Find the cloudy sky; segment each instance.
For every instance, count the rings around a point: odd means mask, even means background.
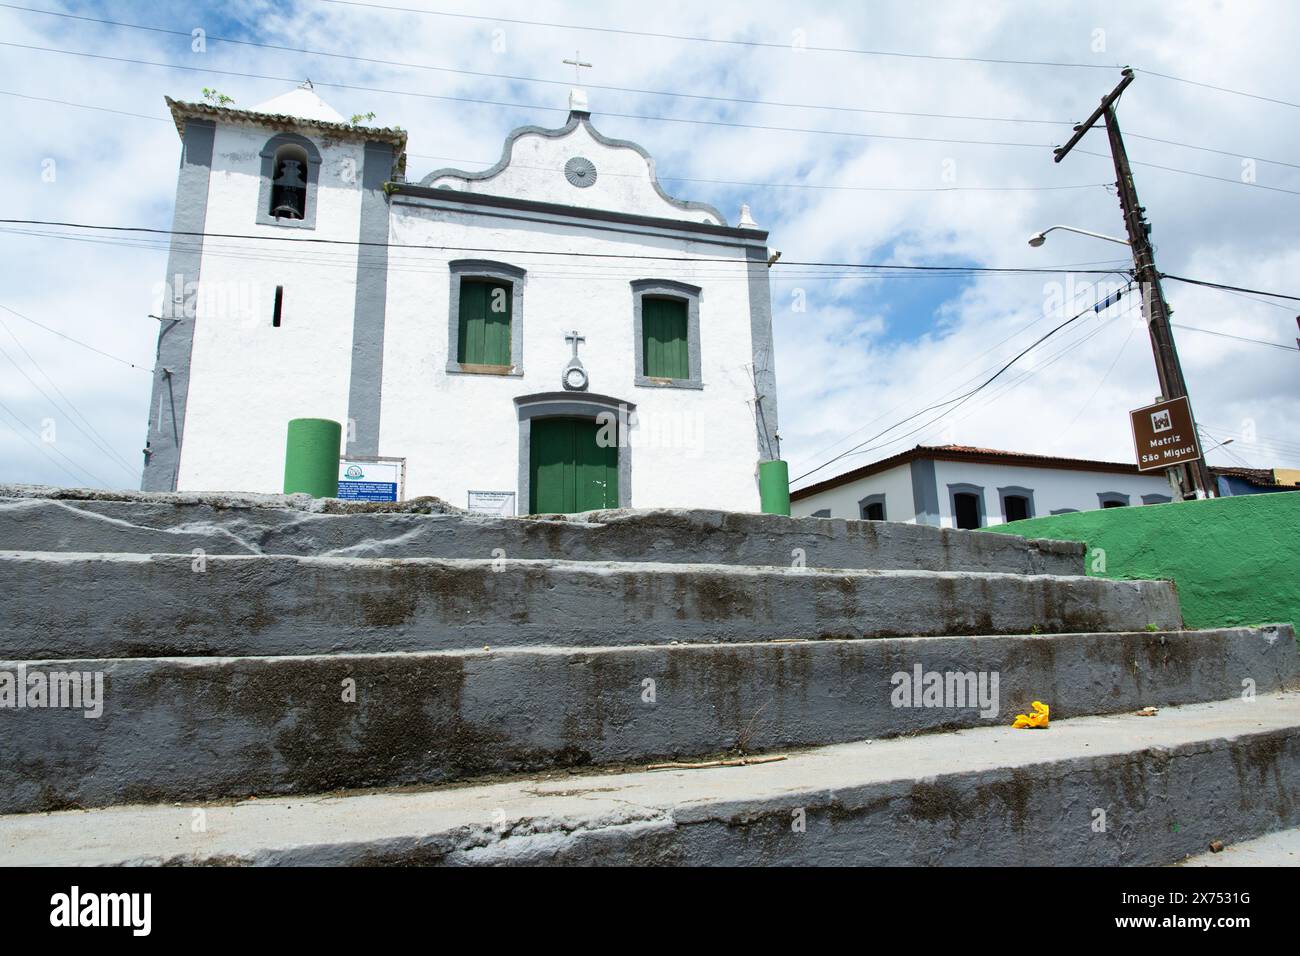
[[[1300,296],[1300,154],[1295,150],[1300,84],[1294,65],[1300,6],[1293,3],[860,3],[796,5],[767,2],[550,3],[366,2],[76,3],[36,0],[0,6],[0,217],[169,228],[180,145],[162,96],[194,100],[209,86],[252,106],[311,77],[319,94],[344,115],[369,112],[410,132],[409,178],[449,164],[478,169],[496,160],[505,134],[519,124],[561,125],[573,73],[559,62],[581,49],[595,123],[605,133],[645,144],[672,194],[715,204],[733,221],[745,201],[784,257],[772,273],[783,455],[804,484],[920,443],[950,443],[1131,461],[1127,410],[1151,402],[1159,387],[1134,296],[1055,335],[951,414],[927,413],[878,438],[885,428],[973,387],[1045,332],[1123,281],[1122,274],[904,274],[796,265],[811,262],[1013,268],[1123,269],[1125,248],[1057,231],[1041,249],[1025,244],[1030,234],[1057,223],[1114,235],[1124,233],[1103,131],[1095,131],[1059,166],[1050,152],[1119,79],[1119,64],[1142,70],[1123,98],[1120,115],[1163,272]],[[165,269],[165,242],[93,238],[78,230],[0,226],[0,481],[138,487],[157,322],[148,316]],[[1198,419],[1215,445],[1211,463],[1300,467],[1300,353],[1195,330],[1295,346],[1300,304],[1168,283],[1177,339]]]

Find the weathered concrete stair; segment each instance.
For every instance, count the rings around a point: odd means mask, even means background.
[[[0,817],[0,857],[12,864],[556,864],[1083,865],[1171,863],[1204,849],[1211,840],[1233,843],[1300,823],[1300,695],[1292,693],[1166,709],[1154,717],[1107,716],[1055,721],[1047,731],[1012,730],[1006,726],[824,747],[790,755],[786,760],[750,766],[525,779],[468,787],[305,798],[267,799],[205,808],[199,828],[193,806],[126,806],[93,811]]]
[[[456,781],[473,775],[766,751],[973,726],[1004,725],[1038,698],[1050,701],[1056,718],[1201,702],[1236,696],[1247,679],[1259,694],[1300,687],[1300,658],[1290,627],[1192,632],[959,637],[595,648],[550,647],[407,654],[30,662],[32,669],[104,672],[108,706],[97,720],[68,709],[5,715],[21,732],[0,736],[0,765],[19,771],[0,776],[0,813],[147,801],[203,801],[218,798]],[[918,667],[924,673],[971,675],[959,699],[933,706],[897,706],[895,674],[912,679]],[[980,674],[985,675],[983,704],[977,694]],[[356,689],[350,700],[342,691],[350,680]]]
[[[466,514],[434,498],[394,505],[312,500],[304,496],[154,494],[0,485],[0,547],[33,551],[188,554],[197,549],[211,555],[279,555],[372,558],[494,558],[537,560],[635,561],[790,567],[798,563],[817,568],[958,571],[1075,575],[1083,572],[1083,545],[1075,542],[1037,541],[904,524],[684,510],[612,511],[521,519]]]
[[[1241,834],[1290,825],[1296,803],[1268,802],[1269,786],[1287,793],[1296,772],[1292,697],[1265,699],[1300,687],[1300,656],[1290,626],[1184,632],[1172,584],[1082,577],[1084,545],[893,524],[672,510],[503,520],[467,515],[431,499],[391,507],[268,496],[112,494],[0,486],[0,671],[97,672],[104,678],[103,716],[45,707],[1,711],[0,758],[0,818],[0,848],[9,859],[70,860],[87,844],[58,809],[84,806],[107,830],[89,853],[96,861],[431,861],[877,862],[864,835],[881,826],[890,862],[994,862],[996,854],[949,846],[966,826],[1016,859],[1096,793],[1141,827],[1166,805],[1195,813],[1161,751],[1147,752],[1141,736],[1166,725],[1189,773],[1220,782],[1225,760],[1247,781],[1258,765],[1273,775],[1242,803]],[[544,779],[474,785],[474,777],[562,772],[805,747],[825,748],[726,777],[685,777],[662,793],[635,771],[594,777],[629,795],[627,817],[605,815],[603,798],[560,802]],[[996,705],[899,706],[894,676],[917,671],[997,682]],[[1183,843],[1141,833],[1032,862],[1161,860]],[[209,820],[248,828],[244,843],[230,835],[155,845],[178,810],[113,805],[180,802],[209,810]],[[773,800],[805,786],[808,817],[847,835],[843,847],[775,840],[788,809]],[[1046,734],[997,728],[1036,699],[1048,700],[1056,717]],[[263,805],[302,807],[285,834],[244,806],[210,804],[252,795]],[[484,837],[479,804],[499,797],[529,820]],[[1081,715],[1126,713],[1154,704],[1160,718],[1108,718],[1077,738],[1057,728],[1092,728]],[[455,784],[428,792],[320,797],[325,791]],[[1215,825],[1233,795],[1217,782],[1207,805]],[[535,814],[523,804],[538,792],[557,814]],[[709,785],[744,780],[729,804]],[[1196,707],[1218,699],[1224,708],[1207,724]],[[114,844],[122,826],[160,829]],[[1261,696],[1256,706],[1237,702],[1245,685]],[[1053,756],[1036,741],[1062,741],[1067,749]],[[342,836],[321,833],[358,813]],[[1120,728],[1139,733],[1126,749]]]
[[[1000,633],[1110,631],[1181,627],[1176,593],[1171,583],[964,572],[882,571],[578,561],[377,559],[52,553],[0,551],[0,592],[5,594],[0,656],[16,659],[204,655],[217,656],[437,650],[530,645],[594,646],[689,642]]]

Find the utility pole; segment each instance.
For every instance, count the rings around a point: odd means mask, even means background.
[[[1150,226],[1145,217],[1145,208],[1140,205],[1117,117],[1115,106],[1120,96],[1135,77],[1131,68],[1124,68],[1122,81],[1107,95],[1089,118],[1074,128],[1074,135],[1066,144],[1054,150],[1054,162],[1059,163],[1100,119],[1104,119],[1116,174],[1116,185],[1134,262],[1135,276],[1142,294],[1142,307],[1147,323],[1163,401],[1189,397],[1169,320],[1170,310],[1164,297],[1150,239]],[[1214,485],[1203,457],[1170,470],[1186,497],[1204,497],[1213,494]]]

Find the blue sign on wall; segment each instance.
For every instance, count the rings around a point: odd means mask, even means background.
[[[396,483],[360,481],[346,481],[339,481],[337,498],[344,500],[377,501],[397,501],[398,487]]]
[[[400,499],[404,463],[402,459],[341,458],[340,462],[337,498],[343,500],[385,502],[396,502]]]

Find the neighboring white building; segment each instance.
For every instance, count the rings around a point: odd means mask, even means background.
[[[734,227],[712,206],[672,199],[659,185],[650,155],[634,143],[605,138],[592,126],[584,92],[572,91],[568,121],[558,129],[524,127],[509,133],[500,162],[482,173],[440,169],[417,184],[405,181],[406,132],[351,125],[306,86],[249,110],[168,101],[184,144],[142,487],[146,489],[277,492],[282,488],[287,421],[304,416],[344,422],[348,459],[399,459],[405,473],[404,497],[433,494],[464,507],[476,491],[516,512],[667,506],[759,511],[757,464],[778,457],[767,234],[744,211]],[[443,130],[434,151],[455,154],[456,136]]]
[[[792,492],[792,515],[896,521],[948,527],[976,528],[1026,518],[1109,507],[1165,503],[1171,501],[1171,489],[1164,474],[1139,474],[1136,465],[1035,455],[955,445],[921,446]]]

